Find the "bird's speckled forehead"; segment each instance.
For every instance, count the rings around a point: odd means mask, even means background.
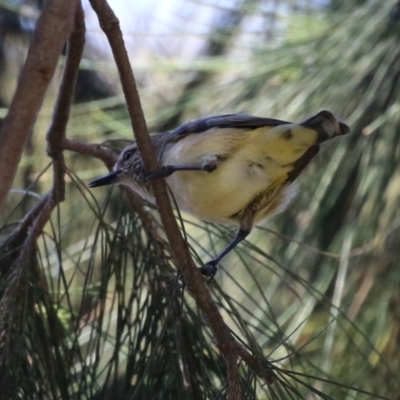
[[[123,168],[126,163],[132,160],[133,157],[130,158],[130,160],[125,160],[124,157],[127,152],[132,152],[133,154],[131,155],[134,155],[135,154],[137,150],[137,145],[135,141],[124,148],[119,155],[116,163],[114,167],[114,170],[117,170]]]

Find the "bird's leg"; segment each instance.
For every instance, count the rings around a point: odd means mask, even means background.
[[[175,172],[180,171],[203,171],[211,173],[216,169],[218,165],[218,161],[216,157],[206,161],[201,165],[186,166],[184,165],[180,166],[172,165],[163,165],[160,169],[153,172],[147,175],[147,179],[165,178],[171,175]]]
[[[208,262],[202,267],[200,268],[200,272],[204,275],[210,278],[210,281],[214,277],[217,271],[216,265],[232,250],[242,241],[250,234],[251,228],[243,228],[241,227],[237,233],[234,239],[217,257],[212,260]]]

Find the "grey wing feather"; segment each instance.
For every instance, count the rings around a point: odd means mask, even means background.
[[[227,114],[223,115],[207,117],[188,122],[180,126],[171,132],[172,136],[178,135],[177,136],[203,132],[215,127],[224,128],[239,128],[251,130],[266,126],[277,126],[291,123],[275,119],[258,117],[245,114]]]

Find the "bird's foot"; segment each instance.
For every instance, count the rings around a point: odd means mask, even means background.
[[[147,174],[146,178],[149,179],[165,178],[169,176],[176,171],[176,168],[174,166],[166,165],[168,166],[163,166],[151,173]]]
[[[160,168],[151,173],[147,174],[146,178],[149,179],[165,178],[171,176],[174,172],[181,171],[205,171],[211,173],[217,168],[217,164],[214,162],[204,164],[201,166],[189,166],[181,165],[183,166],[167,165],[161,166]]]
[[[217,266],[216,268],[217,262],[213,260],[200,267],[199,269],[201,273],[204,277],[208,278],[208,283],[210,283],[213,279],[215,277],[217,270]]]

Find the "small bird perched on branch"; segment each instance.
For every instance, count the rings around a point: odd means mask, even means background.
[[[149,201],[155,203],[149,179],[165,177],[179,208],[203,220],[218,223],[227,223],[239,225],[239,229],[235,238],[219,255],[201,268],[201,272],[210,278],[215,275],[219,261],[249,234],[253,225],[272,215],[282,211],[298,192],[297,185],[292,183],[319,151],[319,144],[329,139],[349,133],[349,128],[345,123],[328,111],[322,111],[298,124],[272,119],[241,114],[232,114],[208,117],[185,123],[173,131],[151,136],[157,158],[161,166],[160,170],[147,174],[141,157],[135,142],[130,144],[121,152],[112,172],[91,182],[89,188],[116,183],[127,186]]]

